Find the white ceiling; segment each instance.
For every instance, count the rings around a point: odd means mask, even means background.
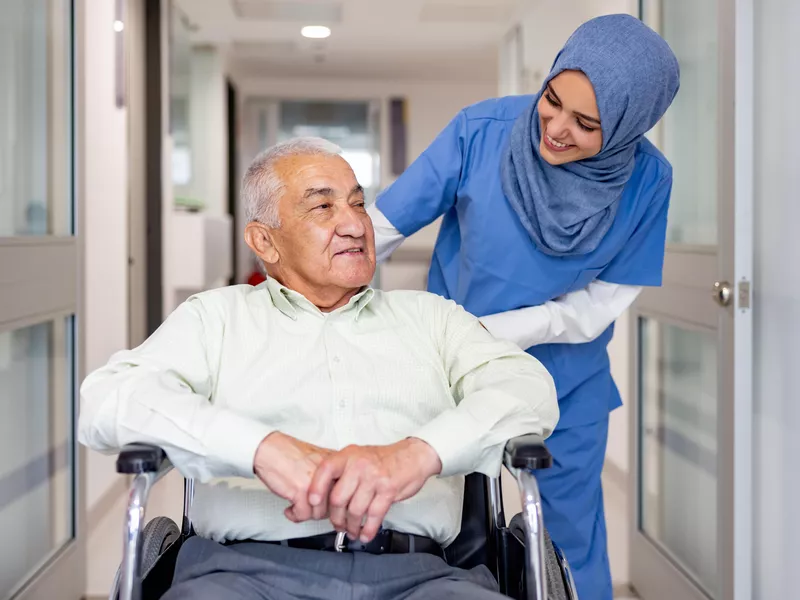
[[[336,77],[464,81],[496,81],[498,42],[507,31],[515,13],[526,0],[175,0],[193,28],[193,41],[218,45],[227,48],[233,73],[240,76]],[[304,25],[326,25],[333,31],[327,40],[307,40],[299,34]]]

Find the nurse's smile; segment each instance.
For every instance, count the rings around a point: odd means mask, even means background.
[[[545,132],[544,139],[545,143],[551,151],[556,152],[563,152],[575,147],[573,144],[569,144],[565,142],[560,142],[556,140],[546,133]]]

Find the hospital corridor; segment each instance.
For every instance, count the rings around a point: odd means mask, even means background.
[[[423,600],[792,600],[800,597],[800,234],[800,1],[776,0],[0,0],[0,533],[0,600]]]

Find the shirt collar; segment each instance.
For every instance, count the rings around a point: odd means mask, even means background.
[[[273,278],[267,276],[265,284],[275,307],[282,313],[292,319],[297,320],[299,311],[309,312],[323,316],[326,315],[322,311],[300,293],[286,287]],[[342,313],[354,311],[356,321],[364,309],[374,296],[375,292],[371,287],[365,286],[354,295],[346,305],[333,311],[328,314]]]

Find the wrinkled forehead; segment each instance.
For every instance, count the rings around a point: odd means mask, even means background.
[[[356,178],[351,167],[344,159],[337,155],[293,155],[279,159],[275,164],[274,168],[284,188],[282,199],[290,198],[296,202],[308,197],[310,190],[321,189],[326,189],[335,194],[348,195],[357,184]]]

